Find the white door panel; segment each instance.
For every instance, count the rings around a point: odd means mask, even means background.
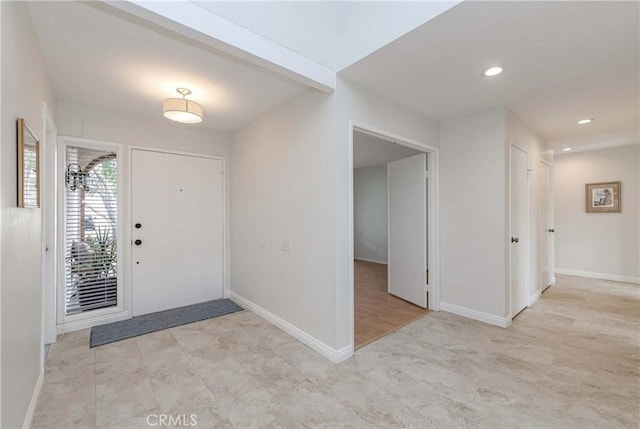
[[[141,150],[132,150],[132,279],[132,309],[135,316],[219,298],[223,297],[223,165],[222,160]]]
[[[513,317],[527,306],[528,300],[527,280],[528,276],[528,209],[529,205],[528,180],[528,158],[527,153],[511,145],[511,171],[510,178],[511,184],[510,188],[511,206],[510,210],[511,240],[511,313]]]
[[[425,178],[426,162],[426,154],[421,154],[416,156],[388,163],[389,264],[388,269],[388,289],[390,293],[424,308],[427,308],[426,285],[426,256],[427,243],[426,182]]]
[[[540,178],[540,223],[539,227],[540,235],[540,265],[541,267],[540,280],[541,291],[553,283],[553,246],[555,230],[553,224],[553,220],[551,192],[551,169],[549,165],[541,161],[540,164],[541,171]]]

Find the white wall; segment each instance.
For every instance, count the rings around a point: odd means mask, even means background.
[[[548,161],[549,159],[545,141],[520,118],[509,110],[506,110],[506,137],[507,145],[513,145],[526,152],[528,156],[529,182],[529,252],[529,274],[528,279],[530,299],[535,299],[541,291],[539,249],[541,230],[539,211],[540,207],[540,188],[541,160]]]
[[[461,118],[441,122],[441,260],[442,270],[441,281],[443,309],[503,326],[510,324],[509,235],[509,151],[512,144],[528,153],[529,183],[529,267],[528,276],[530,301],[536,298],[540,290],[539,231],[539,180],[541,160],[550,161],[545,141],[516,115],[507,109],[499,107]]]
[[[440,163],[441,229],[441,284],[443,308],[445,303],[490,315],[498,319],[507,316],[507,212],[507,152],[505,142],[505,108],[497,108],[467,117],[443,121],[441,125]]]
[[[354,255],[356,259],[386,264],[388,260],[388,226],[387,221],[388,217],[387,172],[387,164],[365,168],[354,169]]]
[[[232,151],[232,255],[232,291],[305,332],[335,351],[347,350],[352,340],[350,297],[351,288],[349,251],[352,241],[349,231],[349,184],[353,176],[349,147],[349,119],[435,146],[439,138],[437,122],[374,92],[339,79],[337,93],[328,95],[310,91],[273,111],[233,135]],[[280,244],[285,240],[291,242],[291,252],[283,252]]]
[[[125,225],[129,224],[126,218],[129,211],[130,193],[129,162],[130,146],[137,146],[176,151],[225,157],[228,171],[230,163],[230,134],[213,131],[169,121],[159,113],[155,116],[144,117],[82,105],[60,99],[57,106],[56,123],[60,135],[83,138],[121,144],[123,160],[124,203],[123,212]],[[125,292],[131,287],[130,259],[130,246],[125,246],[123,253],[124,282]],[[229,180],[226,180],[227,229],[224,236],[229,237],[230,227],[229,217],[230,211]],[[225,271],[225,286],[228,287],[230,270],[229,259]],[[129,294],[125,293],[124,301],[126,308],[130,309]],[[129,230],[125,230],[124,243],[128,242]],[[230,255],[230,246],[227,239],[226,254]]]
[[[350,135],[349,122],[352,121],[434,147],[439,147],[440,139],[438,122],[422,114],[369,89],[339,77],[337,84],[338,107],[335,168],[336,176],[337,210],[335,214],[337,220],[336,231],[337,242],[335,250],[336,268],[337,342],[342,346],[349,345],[352,339],[351,312],[350,304],[351,278],[350,272],[351,264],[349,250],[352,239],[350,235],[349,214],[350,197],[348,184],[352,179],[353,170],[350,162],[349,143]]]
[[[40,209],[17,209],[17,183],[16,118],[23,116],[38,136],[42,137],[42,103],[46,102],[51,107],[55,107],[54,96],[45,69],[41,51],[28,12],[27,4],[23,2],[1,2],[2,83],[1,172],[2,176],[1,191],[1,286],[1,368],[2,390],[1,399],[2,419],[0,425],[4,428],[22,427],[40,371],[41,343],[41,228]]]
[[[231,214],[233,221],[231,236],[232,291],[329,346],[336,347],[335,242],[335,206],[335,96],[309,91],[276,109],[234,134],[232,147]],[[281,251],[282,241],[290,241],[290,252]]]
[[[564,154],[555,156],[554,169],[555,203],[555,240],[556,246],[555,263],[559,272],[573,271],[591,273],[597,276],[615,276],[637,281],[640,276],[640,229],[639,198],[640,179],[639,174],[640,154],[638,145]],[[609,181],[622,181],[622,213],[585,214],[585,184]]]
[[[79,137],[123,144],[123,146],[141,146],[211,155],[230,156],[230,137],[228,133],[214,131],[187,124],[181,124],[167,120],[162,115],[159,110],[155,116],[140,116],[83,105],[62,99],[58,102],[55,120],[60,135]]]

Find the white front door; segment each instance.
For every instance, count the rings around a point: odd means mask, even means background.
[[[551,210],[552,206],[550,189],[551,185],[550,176],[550,167],[547,163],[540,161],[540,210],[539,214],[540,220],[539,228],[540,268],[540,283],[541,291],[553,283],[553,237],[555,231],[552,222],[552,215]]]
[[[132,249],[132,314],[136,316],[211,300],[223,297],[223,162],[218,159],[141,150],[132,150],[132,223],[131,227]]]
[[[511,169],[510,180],[511,184],[510,188],[511,206],[510,210],[511,228],[510,248],[511,260],[511,315],[515,316],[527,306],[528,298],[527,286],[528,272],[528,205],[528,158],[527,153],[511,145],[510,165]]]
[[[426,153],[392,162],[388,163],[388,217],[389,228],[388,247],[388,292],[423,308],[427,308],[426,282],[427,259],[427,241],[426,182],[425,178],[426,166]]]

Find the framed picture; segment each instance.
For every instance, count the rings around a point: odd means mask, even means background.
[[[586,213],[621,213],[621,182],[604,182],[602,183],[585,184],[585,195]]]
[[[18,190],[18,207],[25,208],[38,208],[40,205],[40,197],[39,172],[40,168],[39,141],[35,134],[23,118],[18,118],[17,123],[17,134]]]

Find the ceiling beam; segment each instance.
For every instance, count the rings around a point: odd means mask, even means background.
[[[189,38],[205,44],[215,49],[286,77],[297,82],[326,93],[333,92],[336,86],[336,75],[335,71],[317,63],[308,58],[270,40],[265,38],[190,1],[164,2],[134,1],[105,1],[111,6]]]

